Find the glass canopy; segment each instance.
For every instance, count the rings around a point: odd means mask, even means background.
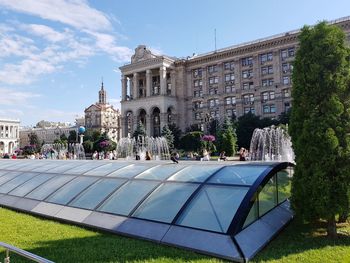
[[[1,201],[4,196],[19,197],[18,206],[27,211],[20,202],[29,201],[37,206],[31,208],[36,213],[47,213],[40,207],[50,207],[50,205],[59,205],[93,213],[86,220],[94,221],[100,227],[109,229],[102,219],[97,219],[98,215],[106,214],[112,217],[130,219],[135,220],[129,222],[141,222],[161,227],[167,224],[170,228],[162,236],[165,243],[172,244],[177,243],[172,238],[185,238],[182,234],[173,234],[177,231],[203,231],[200,233],[214,234],[218,237],[229,236],[230,240],[235,237],[258,224],[265,215],[284,207],[290,195],[290,188],[293,171],[292,164],[286,163],[257,163],[225,162],[204,164],[200,162],[183,162],[177,165],[162,161],[158,162],[90,161],[30,160],[0,160],[0,204],[6,203]],[[126,223],[120,226],[120,232],[137,236],[148,235],[147,239],[152,239],[155,232],[149,231],[145,234],[134,234],[135,229],[145,230],[136,226],[126,228]],[[209,249],[200,249],[190,242],[182,247],[190,247],[205,253]],[[65,220],[76,221],[76,215],[69,213],[64,216]],[[236,248],[237,244],[233,242],[232,246]],[[233,259],[232,255],[225,258]],[[54,208],[46,210],[53,212]],[[116,231],[116,225],[111,230]]]

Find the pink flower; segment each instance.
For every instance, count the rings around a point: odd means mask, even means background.
[[[206,141],[211,142],[215,141],[215,136],[211,135],[204,135],[202,138],[203,141]]]

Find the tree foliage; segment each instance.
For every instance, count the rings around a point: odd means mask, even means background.
[[[137,124],[136,130],[134,131],[133,136],[136,140],[139,136],[146,136],[146,130],[144,126],[140,120]]]
[[[237,137],[233,124],[229,119],[225,119],[218,132],[217,141],[217,148],[219,152],[225,151],[226,155],[228,156],[232,156],[236,153],[236,149]]]
[[[161,134],[167,141],[168,146],[171,151],[174,147],[174,136],[172,132],[166,124],[162,129]]]
[[[31,132],[29,134],[28,133],[29,143],[34,152],[39,152],[41,147],[41,144],[37,134],[35,132]]]
[[[202,132],[198,131],[193,131],[195,132],[190,132],[186,134],[182,137],[180,141],[180,145],[183,150],[188,151],[200,152],[202,148],[202,143],[201,138],[203,134]]]
[[[179,130],[179,126],[178,128],[175,123],[171,123],[173,124],[169,124],[168,126],[174,136],[174,148],[176,148],[176,149],[180,148],[180,141],[181,135],[182,133],[180,128]]]
[[[69,135],[67,139],[68,141],[68,143],[76,143],[77,141],[77,132],[75,130],[71,130],[70,132],[69,130]]]
[[[312,28],[304,27],[299,37],[300,44],[294,64],[293,77],[293,89],[292,93],[293,105],[289,130],[292,137],[293,146],[296,157],[296,164],[292,187],[292,204],[293,208],[299,216],[307,220],[322,218],[328,220],[328,227],[327,231],[329,236],[336,236],[335,217],[349,208],[349,199],[348,195],[350,175],[350,140],[349,136],[350,126],[349,50],[345,45],[345,36],[341,29],[322,22]]]

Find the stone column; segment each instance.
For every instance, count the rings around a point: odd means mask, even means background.
[[[127,90],[127,77],[123,75],[122,75],[121,79],[122,85],[122,89],[121,93],[122,95],[122,99],[120,100],[124,101],[126,100]]]
[[[166,125],[168,124],[167,119],[167,112],[163,113],[160,113],[160,131],[162,131],[162,128]]]
[[[166,93],[166,68],[165,66],[161,66],[160,69],[160,93],[161,95],[165,95]]]
[[[171,96],[176,96],[176,74],[175,70],[176,69],[172,70],[170,74],[171,80]]]
[[[129,95],[134,98],[133,83],[133,82],[132,78],[130,78],[128,79],[129,83],[129,90],[130,94]]]
[[[146,72],[146,97],[147,97],[151,96],[152,82],[152,71],[151,69],[147,69]]]
[[[138,79],[139,75],[136,71],[133,75],[133,98],[135,99],[139,97],[139,93],[138,95],[139,89],[139,81]]]

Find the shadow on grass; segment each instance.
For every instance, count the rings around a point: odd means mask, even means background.
[[[338,233],[339,235],[337,239],[331,239],[326,236],[326,222],[319,222],[311,224],[307,224],[303,223],[299,220],[295,219],[290,223],[286,229],[282,231],[279,235],[254,258],[252,262],[257,262],[282,259],[292,255],[299,254],[307,253],[309,251],[314,250],[314,254],[321,257],[323,256],[330,257],[337,256],[337,251],[333,249],[336,247],[348,247],[350,253],[350,229],[349,225],[343,224],[338,227]],[[321,250],[325,248],[332,248],[332,252],[328,255],[325,255],[325,251]]]
[[[34,244],[37,248],[31,249],[27,249],[27,251],[56,262],[85,262],[83,263],[92,262],[153,262],[223,262],[223,261],[185,250],[153,243],[149,241],[139,240],[106,233],[100,233],[95,236],[89,237],[65,239],[52,241],[38,241]],[[14,254],[11,254],[11,262],[34,262],[25,259]],[[3,253],[0,253],[0,263],[3,258]]]

